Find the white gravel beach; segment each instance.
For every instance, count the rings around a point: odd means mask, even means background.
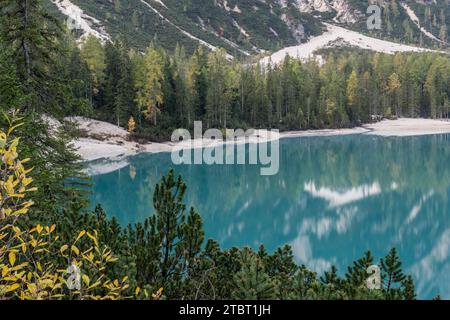
[[[67,119],[73,121],[86,133],[85,137],[73,142],[83,160],[89,161],[108,158],[117,161],[127,156],[144,152],[153,153],[168,152],[172,151],[175,144],[171,142],[139,144],[128,140],[128,132],[124,129],[109,123],[80,117]],[[236,143],[254,143],[266,141],[269,139],[301,137],[346,135],[353,134],[363,134],[383,136],[411,136],[450,133],[450,121],[415,118],[401,118],[396,120],[383,120],[379,122],[349,129],[335,129],[296,131],[284,132],[269,136],[267,130],[255,130],[253,134],[248,136],[246,140],[239,138]],[[185,141],[177,147],[188,148],[210,147],[229,142],[218,140],[205,140]]]

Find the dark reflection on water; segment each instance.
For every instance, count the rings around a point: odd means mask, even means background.
[[[450,135],[390,138],[361,135],[286,139],[280,141],[280,170],[277,176],[260,176],[260,167],[239,165],[228,166],[184,165],[175,167],[176,172],[182,175],[188,186],[187,203],[196,207],[203,217],[206,236],[217,239],[225,249],[232,246],[251,246],[256,248],[263,243],[270,251],[284,244],[292,245],[296,260],[320,272],[335,264],[343,273],[345,267],[358,258],[369,248],[377,258],[383,256],[394,245],[399,251],[406,271],[414,275],[420,298],[432,298],[436,293],[450,299],[450,205],[449,201],[450,183]],[[129,165],[111,173],[93,176],[93,204],[101,203],[109,215],[115,215],[123,225],[140,221],[153,213],[151,201],[154,186],[172,165],[170,153],[152,155],[144,154],[129,158]]]

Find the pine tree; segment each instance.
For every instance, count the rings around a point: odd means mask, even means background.
[[[178,250],[182,252],[184,259],[185,264],[184,268],[189,276],[197,261],[197,257],[201,251],[204,238],[203,223],[200,215],[196,212],[194,208],[191,208],[188,216],[185,223],[181,226],[182,242],[181,242]]]
[[[293,290],[291,294],[291,298],[300,300],[317,299],[314,293],[320,285],[317,279],[317,274],[309,270],[303,265],[298,268],[298,270],[294,277],[293,284]]]
[[[338,288],[341,284],[341,280],[338,275],[337,272],[337,268],[334,266],[332,266],[330,270],[324,273],[324,275],[320,277],[320,281],[324,284],[330,287]]]
[[[403,295],[405,300],[415,300],[416,298],[416,296],[414,282],[411,276],[410,275],[406,277],[406,278],[402,283],[402,287]]]
[[[384,273],[383,276],[385,283],[385,289],[388,296],[392,296],[392,290],[394,285],[400,285],[404,281],[406,277],[402,270],[402,264],[395,248],[393,248],[385,258],[381,260],[380,265],[381,263],[381,268]]]
[[[161,245],[162,254],[161,271],[163,280],[167,280],[170,274],[174,272],[177,267],[177,263],[176,250],[176,239],[181,237],[180,224],[184,223],[184,214],[185,206],[182,201],[186,190],[186,186],[180,176],[176,179],[173,170],[170,170],[167,176],[163,177],[160,183],[156,185],[153,197],[153,203],[156,214],[156,227]]]
[[[268,275],[265,270],[262,260],[253,253],[248,248],[244,248],[241,252],[241,269],[233,278],[233,282],[235,287],[232,293],[232,298],[242,300],[264,300],[275,299],[276,295],[276,284]]]
[[[373,261],[374,259],[370,251],[367,251],[364,256],[353,263],[353,265],[348,267],[346,275],[346,279],[351,287],[359,287],[363,285],[366,285],[366,281],[368,277],[367,270],[369,266],[373,265]]]
[[[295,275],[298,269],[298,268],[294,260],[294,256],[292,250],[289,246],[285,246],[276,250],[272,255],[262,254],[266,251],[262,245],[260,251],[258,255],[262,260],[264,262],[265,270],[272,279],[276,281],[277,285],[277,298],[283,300],[289,298],[293,289],[292,279]]]

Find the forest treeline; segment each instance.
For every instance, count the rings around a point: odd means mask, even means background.
[[[201,217],[194,209],[187,211],[183,201],[187,187],[172,171],[157,185],[153,200],[156,214],[141,224],[123,229],[114,219],[109,219],[100,207],[94,212],[88,211],[85,187],[88,183],[71,143],[78,133],[70,124],[63,122],[59,130],[52,125],[52,117],[60,120],[69,115],[89,115],[124,125],[135,119],[135,135],[146,138],[163,137],[168,127],[189,126],[192,119],[201,118],[210,126],[230,127],[235,125],[270,126],[285,128],[302,128],[352,125],[378,114],[392,115],[411,112],[415,115],[443,116],[448,100],[448,58],[435,54],[386,56],[347,54],[329,58],[325,65],[287,60],[280,66],[261,71],[261,66],[242,65],[226,59],[223,51],[209,53],[201,50],[187,58],[180,47],[171,56],[153,44],[144,54],[130,52],[123,41],[103,45],[91,37],[79,48],[70,34],[41,6],[41,1],[3,0],[0,4],[0,178],[0,299],[113,299],[117,298],[170,299],[278,298],[283,299],[411,299],[415,297],[413,279],[403,273],[397,252],[393,250],[380,263],[383,279],[382,289],[369,291],[365,282],[367,275],[366,267],[376,260],[368,253],[349,268],[343,277],[333,268],[322,277],[295,263],[291,249],[286,247],[269,254],[262,248],[257,251],[246,248],[221,249],[215,240],[205,241]],[[67,286],[69,278],[78,267],[82,286],[71,291]],[[370,93],[377,103],[366,98],[365,83],[378,89]],[[417,102],[412,109],[405,98]],[[364,74],[376,76],[367,83]]]
[[[126,127],[131,117],[137,125],[132,128],[138,138],[159,140],[168,138],[175,128],[192,128],[194,120],[202,120],[206,127],[224,128],[229,127],[278,128],[282,130],[291,130],[350,127],[385,117],[424,117],[437,118],[448,117],[450,102],[450,56],[437,53],[400,53],[393,55],[351,50],[324,51],[325,64],[314,60],[303,62],[288,57],[279,65],[271,64],[265,65],[241,62],[229,59],[223,49],[212,52],[200,48],[192,55],[187,55],[182,47],[177,46],[171,54],[153,42],[143,54],[129,50],[124,39],[104,44],[90,36],[80,47],[73,47],[67,72],[69,77],[78,83],[73,93],[77,98],[69,113],[78,115],[82,113]]]

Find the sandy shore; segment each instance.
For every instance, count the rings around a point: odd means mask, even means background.
[[[450,133],[450,121],[427,119],[421,119],[401,118],[397,120],[384,120],[377,123],[366,125],[363,127],[369,130],[368,134],[372,134],[382,136],[413,136],[420,135],[441,134]]]
[[[189,140],[177,145],[180,148],[193,148],[212,147],[226,143],[254,143],[266,141],[270,139],[321,136],[330,136],[356,134],[363,134],[383,136],[409,136],[450,133],[450,122],[441,120],[401,118],[397,120],[384,120],[380,122],[349,129],[338,129],[295,131],[285,132],[270,135],[266,130],[255,130],[254,133],[245,138],[239,138],[234,142],[230,142],[215,140]],[[171,142],[159,143],[138,144],[127,140],[128,134],[124,129],[108,123],[80,117],[75,117],[70,119],[78,124],[80,129],[84,131],[84,137],[74,142],[75,146],[83,160],[89,161],[103,159],[108,159],[124,164],[123,159],[127,156],[145,152],[151,153],[170,152],[176,144]]]

